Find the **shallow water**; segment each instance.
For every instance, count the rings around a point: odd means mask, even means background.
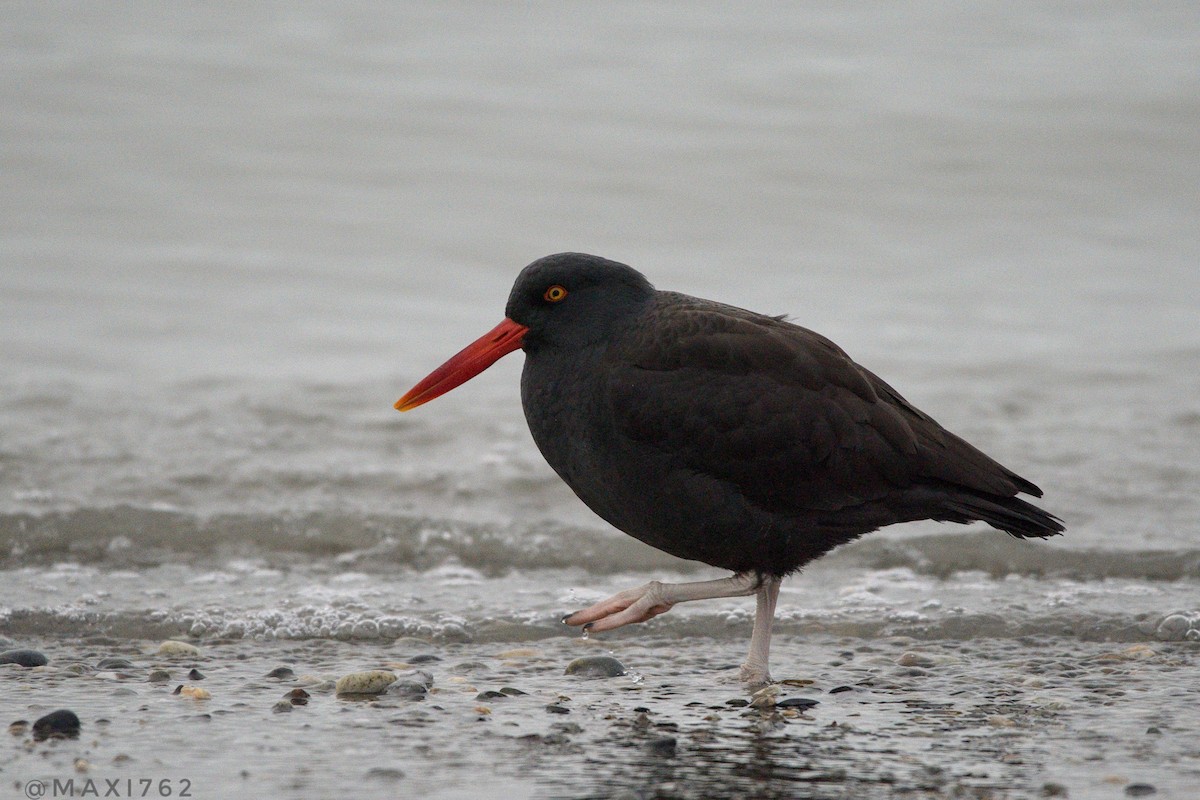
[[[1200,773],[1193,674],[1200,632],[1200,159],[1200,17],[1190,5],[1053,7],[1032,3],[913,7],[531,6],[518,13],[452,3],[426,9],[322,4],[91,7],[43,3],[7,9],[0,44],[0,637],[50,656],[47,668],[0,667],[0,722],[72,707],[85,723],[81,739],[36,745],[19,735],[0,748],[0,773],[17,783],[72,774],[78,757],[98,776],[192,777],[196,796],[541,796],[1028,796],[1059,783],[1074,797],[1114,797],[1136,781],[1184,798]],[[400,416],[390,404],[427,371],[499,320],[512,278],[532,258],[570,248],[633,263],[658,285],[778,314],[825,333],[943,423],[1039,484],[1069,533],[1044,544],[932,523],[886,530],[840,550],[784,584],[773,660],[776,676],[816,681],[787,690],[822,701],[800,717],[725,705],[745,695],[726,669],[745,655],[753,602],[734,599],[678,608],[646,625],[582,641],[557,623],[562,613],[648,579],[694,580],[717,573],[655,552],[603,526],[558,481],[531,444],[517,400],[518,354],[431,406]],[[338,701],[327,691],[287,715],[271,709],[286,687],[260,677],[279,664],[320,676],[400,662],[415,654],[438,655],[427,700]],[[184,699],[146,680],[164,638],[195,641],[212,700]],[[571,657],[611,649],[633,673],[607,682],[563,676]],[[135,662],[128,678],[67,670],[113,654]],[[510,683],[530,694],[477,711],[476,693]],[[926,667],[897,664],[909,650],[930,656]],[[562,693],[569,715],[544,711]]]

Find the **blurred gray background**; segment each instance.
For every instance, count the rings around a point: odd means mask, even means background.
[[[979,326],[958,344],[967,351],[1088,349],[1102,336],[1119,357],[1154,343],[1195,346],[1200,240],[1200,13],[1194,3],[1093,3],[622,4],[94,3],[6,3],[0,38],[0,329],[8,370],[71,374],[153,366],[153,377],[235,372],[370,372],[408,352],[401,339],[434,324],[451,331],[480,308],[499,310],[515,271],[541,254],[568,249],[593,251],[640,266],[659,284],[799,317],[852,350],[905,344],[897,327]]]
[[[511,281],[522,265],[549,252],[582,249],[634,264],[658,285],[780,314],[827,334],[941,420],[1056,492],[1053,508],[1073,520],[1107,519],[1113,543],[1140,525],[1151,537],[1195,538],[1200,378],[1200,13],[1193,2],[1056,4],[1043,2],[734,4],[81,3],[7,3],[0,32],[0,356],[8,483],[32,498],[44,492],[183,502],[170,473],[224,472],[231,443],[253,436],[252,421],[231,419],[238,398],[264,396],[295,411],[313,410],[315,385],[345,390],[320,408],[339,421],[322,431],[292,419],[288,433],[313,454],[329,447],[351,408],[391,421],[390,403],[427,371],[499,320]],[[484,444],[459,441],[485,406],[522,453],[533,454],[521,427],[513,358],[406,424],[442,430],[425,451],[407,434],[403,453],[345,440],[341,457],[390,470],[401,457],[452,472]],[[226,441],[203,439],[216,423],[232,427]],[[101,467],[80,457],[94,450],[111,458]],[[335,459],[315,456],[313,480]],[[177,464],[182,451],[211,464]],[[179,418],[216,413],[188,428]],[[550,475],[534,454],[527,469]]]

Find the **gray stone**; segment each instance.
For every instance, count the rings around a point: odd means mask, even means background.
[[[564,674],[588,677],[600,677],[604,678],[617,677],[627,674],[626,668],[617,659],[610,656],[588,656],[576,659],[567,665]]]
[[[0,664],[11,663],[30,668],[34,667],[43,666],[49,663],[49,659],[42,653],[38,651],[30,649],[15,649],[0,653]]]
[[[424,698],[433,684],[433,675],[426,670],[415,670],[399,676],[394,683],[387,687],[386,693],[414,699]]]
[[[81,728],[81,723],[78,717],[74,712],[65,709],[52,712],[36,720],[33,725],[33,735],[36,740],[40,741],[50,738],[78,738]]]
[[[803,710],[810,708],[820,703],[817,700],[803,697],[789,697],[776,703],[776,706],[782,708],[797,708]]]

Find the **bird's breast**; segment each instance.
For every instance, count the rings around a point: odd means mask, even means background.
[[[533,439],[552,468],[591,510],[620,530],[652,546],[678,556],[734,569],[738,567],[723,553],[729,546],[728,531],[762,527],[759,521],[748,520],[745,504],[726,483],[683,467],[675,455],[629,437],[619,431],[601,364],[561,363],[540,359],[527,359],[522,378],[522,403]]]

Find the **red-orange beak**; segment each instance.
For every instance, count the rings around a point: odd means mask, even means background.
[[[395,408],[400,411],[407,411],[436,398],[479,374],[505,355],[521,347],[528,328],[506,318],[502,323],[451,358],[421,381],[395,403]]]

